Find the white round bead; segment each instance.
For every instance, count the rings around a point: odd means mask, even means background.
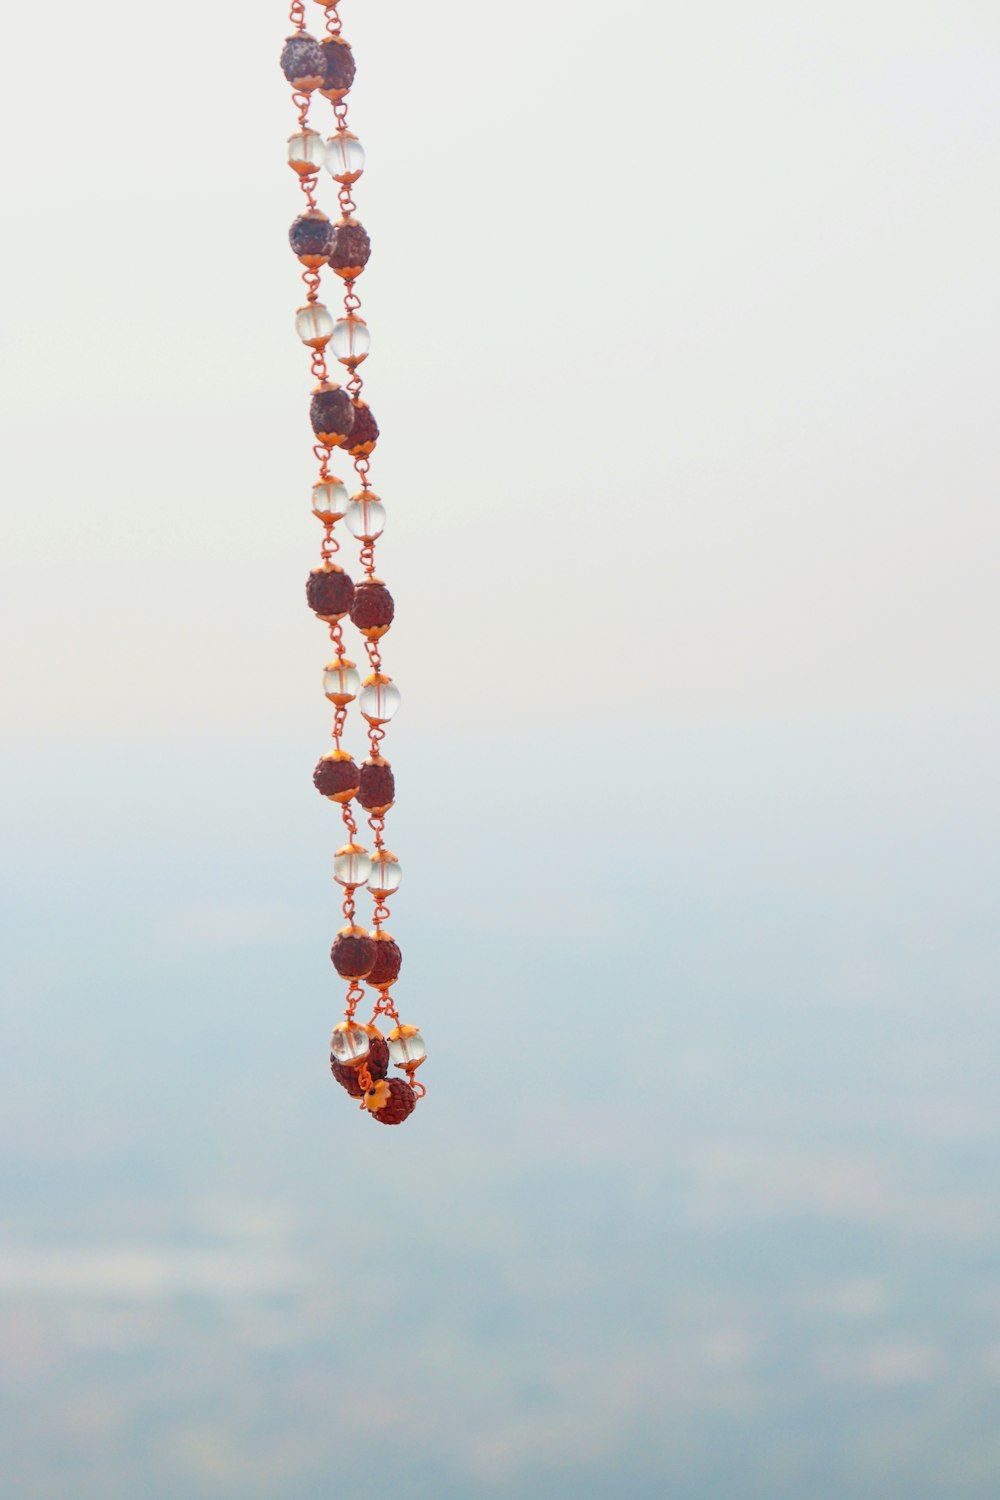
[[[386,521],[386,510],[378,497],[368,491],[352,497],[344,512],[345,526],[352,536],[363,542],[372,542],[382,535]]]
[[[365,884],[371,872],[371,860],[366,850],[361,846],[352,843],[342,847],[336,852],[334,860],[334,879],[346,888],[353,889]]]
[[[398,890],[401,882],[401,866],[394,854],[386,850],[376,851],[371,861],[371,868],[367,884],[368,890],[379,899],[383,899]]]
[[[370,1045],[368,1033],[362,1028],[350,1022],[340,1022],[334,1029],[331,1038],[331,1053],[336,1060],[343,1064],[352,1064],[359,1063],[367,1057]]]
[[[330,340],[336,326],[331,314],[325,306],[317,302],[305,305],[297,310],[295,320],[295,331],[305,345],[315,348],[323,348]]]
[[[338,321],[332,327],[332,351],[339,362],[349,366],[355,366],[363,361],[369,353],[371,341],[368,327],[363,319],[352,316]]]
[[[324,165],[335,181],[345,184],[353,183],[361,176],[365,165],[365,152],[358,138],[351,131],[341,130],[327,140],[325,148]]]
[[[288,138],[288,164],[298,173],[303,176],[315,173],[324,165],[328,149],[327,144],[319,133],[311,130],[304,130],[294,134]]]
[[[312,488],[312,507],[314,514],[324,522],[340,519],[345,513],[349,502],[346,487],[337,479],[332,478],[318,483]]]
[[[381,724],[389,721],[397,711],[401,701],[399,690],[391,679],[381,674],[374,674],[365,680],[359,699],[360,712],[373,724]]]

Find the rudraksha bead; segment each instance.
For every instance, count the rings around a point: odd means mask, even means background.
[[[394,778],[390,763],[382,757],[374,757],[363,762],[360,768],[360,788],[357,794],[357,800],[370,813],[377,815],[383,814],[391,808],[395,799]]]
[[[357,628],[369,639],[378,639],[388,631],[394,617],[394,601],[390,592],[381,580],[372,578],[357,585],[350,612],[350,618]]]
[[[331,36],[323,40],[320,44],[323,60],[323,77],[320,87],[320,92],[332,101],[337,102],[347,94],[355,78],[356,66],[351,48],[344,38],[337,36]]]
[[[335,750],[323,756],[316,765],[313,775],[314,785],[323,796],[341,803],[348,803],[356,794],[360,785],[360,771],[348,751]]]
[[[331,950],[331,958],[338,973],[345,979],[362,979],[369,973],[377,958],[377,945],[364,928],[352,924],[339,932]]]
[[[288,82],[297,90],[309,92],[324,84],[328,65],[322,46],[315,38],[306,33],[296,33],[286,39],[280,58],[280,66]]]
[[[356,410],[347,391],[334,384],[324,381],[313,390],[310,406],[310,420],[314,433],[321,443],[329,447],[343,446],[347,437],[352,431],[356,415]]]
[[[388,932],[379,931],[372,935],[378,949],[375,963],[365,978],[366,983],[376,988],[386,988],[392,985],[398,977],[401,968],[402,956],[398,945]]]
[[[349,612],[354,593],[354,584],[350,577],[335,564],[328,562],[310,572],[306,587],[307,604],[321,620],[333,623]]]
[[[370,1039],[369,1053],[363,1062],[370,1076],[376,1082],[386,1077],[389,1065],[388,1043],[374,1025],[367,1028]],[[331,1054],[330,1061],[331,1073],[338,1083],[345,1088],[352,1098],[361,1098],[363,1093],[359,1080],[360,1068],[341,1063]]]
[[[374,450],[379,436],[379,427],[367,403],[362,400],[358,400],[353,403],[354,407],[354,420],[347,440],[344,445],[353,456],[367,456]]]
[[[370,257],[371,247],[369,236],[360,222],[350,217],[343,217],[332,226],[332,241],[328,256],[328,263],[344,280],[353,280],[362,272]]]
[[[313,208],[294,219],[289,231],[289,242],[295,254],[303,265],[314,269],[322,265],[328,256],[333,237],[333,224],[320,209]]]
[[[416,1095],[410,1085],[400,1078],[386,1078],[375,1083],[372,1089],[365,1095],[364,1106],[377,1121],[388,1125],[399,1124],[413,1112],[416,1104]]]

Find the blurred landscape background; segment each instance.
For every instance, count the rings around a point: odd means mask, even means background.
[[[329,865],[340,822],[309,781],[328,734],[323,639],[300,594],[319,539],[311,515],[306,362],[290,328],[299,282],[284,236],[299,197],[282,158],[291,115],[276,60],[285,24],[259,0],[236,16],[182,4],[147,31],[103,1],[53,26],[47,59],[64,84],[42,108],[27,72],[5,98],[12,150],[4,205],[2,703],[3,1003],[0,1019],[0,1471],[11,1500],[318,1500],[377,1489],[405,1500],[717,1500],[994,1500],[1000,1466],[999,946],[997,300],[1000,15],[984,3],[791,5],[538,6],[502,21],[454,1],[342,5],[360,68],[350,117],[370,156],[357,201],[376,248],[361,288],[374,347],[364,375],[384,435],[372,467],[390,516],[378,564],[399,606],[383,655],[405,698],[387,743],[399,786],[388,837],[405,870],[390,924],[405,952],[399,1003],[428,1039],[427,1100],[401,1130],[377,1130],[329,1080],[325,1045],[342,1000],[326,955],[338,918]],[[33,45],[36,17],[11,20],[15,56]]]

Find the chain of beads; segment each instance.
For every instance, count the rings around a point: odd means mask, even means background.
[[[353,55],[342,34],[337,0],[324,6],[326,35],[319,40],[307,32],[303,0],[292,0],[290,18],[295,31],[285,41],[280,65],[292,88],[299,129],[289,139],[288,157],[307,204],[288,232],[291,246],[302,265],[307,302],[296,313],[296,330],[310,351],[314,387],[310,409],[319,473],[313,488],[313,510],[324,525],[319,564],[307,581],[307,603],[328,626],[334,653],[324,672],[324,693],[334,705],[333,750],[321,758],[313,777],[319,792],[339,804],[347,839],[334,858],[334,876],[344,889],[342,909],[346,922],[330,951],[335,968],[348,982],[344,1017],[330,1040],[333,1075],[375,1120],[395,1125],[407,1117],[425,1091],[414,1075],[426,1055],[418,1029],[402,1024],[391,991],[401,966],[401,952],[384,925],[390,914],[387,899],[399,885],[400,866],[384,841],[385,816],[395,799],[393,771],[381,752],[386,726],[399,704],[399,691],[383,669],[379,642],[394,620],[393,596],[375,574],[375,543],[385,527],[385,508],[372,488],[368,470],[380,430],[363,396],[364,383],[359,370],[371,343],[355,285],[370,256],[369,236],[356,218],[353,188],[364,168],[364,150],[348,127],[346,99],[356,72]],[[349,704],[356,699],[367,726],[369,757],[359,769],[342,744]],[[341,518],[359,543],[363,579],[357,586],[333,559],[340,549],[334,528]],[[345,650],[341,623],[346,615],[360,630],[371,671],[363,682]],[[335,321],[320,299],[322,265],[334,270],[343,283],[343,317]],[[338,185],[339,220],[333,224],[316,204],[319,167],[324,165]],[[335,132],[326,142],[308,123],[312,96],[318,91],[333,104]],[[350,500],[343,482],[329,471],[331,452],[338,447],[351,456],[360,486]],[[355,892],[366,883],[374,901],[371,933],[356,923]],[[358,824],[350,805],[354,801],[365,810],[375,843],[373,856],[357,842]],[[365,1027],[354,1019],[365,994],[362,980],[378,992],[370,1023]],[[343,388],[329,378],[326,348],[349,373]],[[385,1038],[374,1022],[384,1015],[395,1027]],[[390,1060],[403,1070],[406,1079],[387,1077]]]

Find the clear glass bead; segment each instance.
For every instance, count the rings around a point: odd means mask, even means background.
[[[312,508],[315,515],[325,522],[340,519],[345,513],[349,503],[349,498],[346,488],[340,480],[332,478],[318,483],[312,488]]]
[[[351,1022],[345,1021],[340,1023],[334,1028],[331,1038],[331,1053],[338,1062],[349,1065],[362,1062],[368,1055],[370,1043],[369,1035],[363,1028]]]
[[[365,679],[359,699],[359,705],[362,715],[373,724],[379,724],[387,722],[396,714],[401,701],[401,696],[397,687],[387,675],[375,673]]]
[[[295,332],[305,345],[316,348],[322,348],[329,342],[336,326],[333,317],[325,306],[317,302],[305,305],[297,310],[295,320]]]
[[[334,860],[334,879],[343,886],[352,889],[365,884],[371,872],[371,860],[366,850],[360,845],[350,843],[337,850]]]
[[[367,325],[363,319],[352,316],[338,321],[333,325],[331,348],[336,359],[345,365],[354,366],[361,363],[367,356],[370,350],[371,339]]]
[[[390,896],[399,888],[401,881],[401,866],[393,853],[387,850],[377,850],[371,860],[371,868],[367,884],[370,892],[380,899]]]
[[[346,705],[356,698],[360,687],[360,676],[353,662],[345,658],[339,658],[327,664],[324,670],[323,682],[324,692],[329,700],[340,706]]]
[[[336,182],[348,184],[355,182],[362,174],[365,164],[365,152],[358,138],[351,131],[341,130],[327,140],[325,148],[324,165]]]
[[[372,542],[382,535],[386,521],[386,511],[378,496],[370,492],[362,492],[351,499],[344,512],[345,526],[352,536],[363,542]]]
[[[387,1037],[390,1058],[394,1065],[405,1067],[418,1064],[426,1058],[426,1046],[420,1033],[415,1027],[399,1026]]]
[[[305,130],[288,137],[288,161],[293,170],[304,176],[318,172],[325,162],[328,149],[327,144],[319,133],[311,130]]]

